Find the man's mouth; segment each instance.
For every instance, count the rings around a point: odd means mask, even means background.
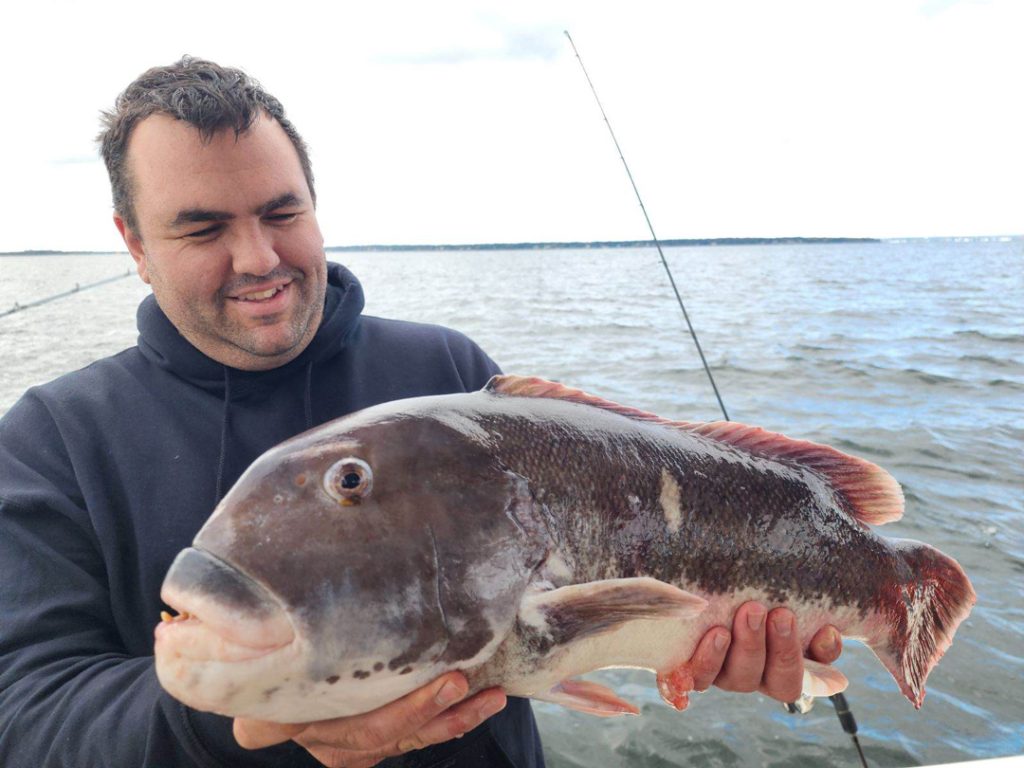
[[[264,301],[270,299],[285,289],[288,284],[270,288],[263,291],[232,297],[239,301],[255,302]]]

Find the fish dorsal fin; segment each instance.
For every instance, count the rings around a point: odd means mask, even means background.
[[[563,384],[546,380],[538,377],[527,377],[512,375],[494,375],[485,386],[484,390],[495,394],[511,396],[560,399],[596,407],[617,413],[639,421],[645,421],[680,427],[699,426],[699,423],[681,422],[674,422],[645,411],[616,403]]]
[[[846,499],[853,517],[865,524],[879,525],[901,519],[904,507],[904,497],[898,482],[885,470],[866,460],[843,453],[829,446],[792,438],[757,427],[728,421],[700,422],[673,421],[642,410],[618,404],[565,385],[540,378],[509,375],[493,376],[484,389],[497,395],[561,399],[610,411],[637,421],[652,423],[692,433],[750,454],[797,464],[812,470],[824,478],[832,488]]]

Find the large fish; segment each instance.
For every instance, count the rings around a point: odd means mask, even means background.
[[[629,666],[653,669],[665,700],[682,709],[693,684],[687,662],[708,627],[725,624],[746,600],[793,608],[804,645],[826,623],[870,646],[914,706],[921,706],[927,676],[976,598],[959,564],[926,544],[878,537],[870,527],[900,518],[904,500],[897,482],[879,467],[830,448],[734,423],[676,423],[537,378],[496,377],[480,392],[397,401],[366,409],[293,438],[263,455],[241,477],[167,575],[161,598],[182,615],[156,628],[156,669],[164,688],[198,709],[281,722],[309,721],[361,713],[392,701],[450,669],[464,670],[474,690],[499,684],[505,691],[604,715],[637,711],[607,688],[574,677],[601,667]],[[804,692],[820,696],[841,690],[846,682],[840,672],[809,662]]]

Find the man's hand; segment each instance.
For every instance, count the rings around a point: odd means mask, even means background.
[[[741,692],[758,691],[779,701],[792,702],[800,698],[803,675],[803,652],[795,628],[794,614],[786,608],[778,608],[769,612],[757,602],[748,602],[741,606],[735,615],[731,634],[725,627],[713,627],[702,638],[691,660],[696,690],[703,691],[713,685],[728,691]],[[822,628],[812,638],[806,655],[816,661],[830,665],[840,656],[842,648],[840,632],[830,625]]]
[[[282,724],[239,718],[234,720],[234,737],[243,748],[254,749],[270,746],[291,739],[298,743],[328,768],[370,768],[385,758],[450,740],[475,728],[506,705],[506,695],[498,688],[487,689],[464,701],[468,688],[467,680],[460,672],[451,672],[391,703],[365,714],[312,723]]]

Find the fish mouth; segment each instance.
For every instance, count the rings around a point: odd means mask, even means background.
[[[161,600],[180,614],[173,617],[166,613],[155,631],[156,653],[200,661],[241,661],[259,658],[290,644],[296,639],[296,631],[284,608],[264,586],[208,551],[196,548],[187,548],[178,555],[168,573],[161,590]]]

